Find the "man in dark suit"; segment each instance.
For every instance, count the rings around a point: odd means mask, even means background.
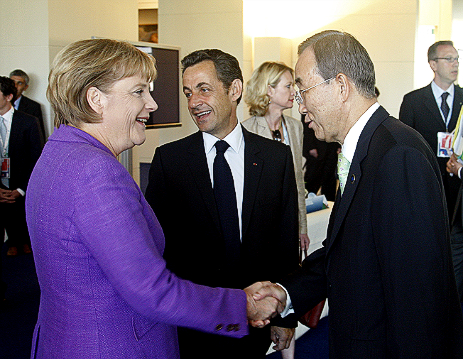
[[[0,191],[0,231],[6,230],[8,237],[7,243],[9,247],[8,255],[17,255],[19,250],[30,253],[30,243],[25,216],[25,196],[29,179],[34,166],[40,155],[43,146],[38,122],[36,118],[14,109],[11,102],[16,95],[16,88],[13,80],[6,77],[0,77],[0,114],[1,152],[2,165]]]
[[[278,280],[279,275],[290,272],[298,267],[298,212],[296,184],[291,152],[289,147],[249,132],[239,124],[236,112],[242,93],[243,80],[238,61],[232,56],[219,50],[199,50],[183,58],[183,89],[191,116],[200,131],[187,137],[157,148],[152,162],[146,196],[160,222],[166,237],[165,259],[169,268],[179,276],[197,283],[212,286],[243,288],[252,283],[263,280]],[[270,344],[270,331],[278,349],[288,347],[296,325],[295,319],[289,318],[263,330],[253,328],[249,336],[241,339],[226,339],[186,329],[178,329],[181,358],[264,358]],[[226,229],[217,190],[221,183],[216,177],[215,163],[218,143],[224,140],[230,145],[224,155],[232,174],[235,193],[226,199],[236,216],[234,228]],[[228,235],[236,231],[234,246]],[[234,217],[231,213],[225,220]]]
[[[439,41],[429,47],[427,56],[429,64],[434,73],[434,79],[429,85],[406,94],[400,108],[399,119],[419,132],[426,140],[437,157],[443,181],[449,213],[449,218],[452,218],[460,184],[458,179],[449,175],[445,168],[450,155],[443,144],[442,138],[447,137],[455,128],[463,101],[463,90],[458,86],[454,84],[458,76],[459,62],[458,52],[454,47],[452,41]],[[446,147],[450,149],[450,141],[445,141]]]
[[[324,246],[306,259],[301,270],[279,282],[289,293],[287,306],[300,316],[327,296],[330,309],[329,318],[330,358],[404,358],[463,358],[463,319],[458,297],[450,252],[449,227],[439,167],[435,157],[424,140],[417,132],[391,116],[377,103],[374,90],[375,82],[374,66],[365,48],[350,34],[329,30],[313,35],[299,46],[299,57],[295,70],[299,111],[306,114],[306,120],[319,139],[342,144],[342,150],[339,157],[338,174],[341,184],[332,213]],[[285,292],[276,284],[259,293],[263,296],[271,294],[285,300]]]
[[[9,76],[15,83],[17,90],[17,94],[16,98],[14,102],[14,108],[37,118],[39,122],[42,137],[42,141],[45,142],[46,135],[44,123],[42,114],[41,105],[37,102],[23,95],[23,93],[29,86],[29,76],[23,70],[17,69],[11,72]]]

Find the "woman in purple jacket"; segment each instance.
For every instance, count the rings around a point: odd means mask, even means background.
[[[160,225],[136,183],[116,158],[120,153],[145,141],[145,122],[157,106],[149,92],[149,83],[155,78],[156,72],[153,59],[128,43],[105,39],[77,41],[63,49],[55,59],[50,75],[47,95],[55,113],[56,129],[49,139],[31,177],[26,198],[27,218],[41,292],[40,308],[32,346],[32,358],[178,358],[176,325],[240,338],[248,333],[247,319],[258,319],[250,294],[258,284],[243,290],[202,287],[178,278],[166,269],[163,258],[164,238]],[[270,316],[275,303],[267,303],[265,316]]]

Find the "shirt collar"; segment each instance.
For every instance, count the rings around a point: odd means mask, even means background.
[[[7,123],[11,124],[13,115],[15,110],[13,106],[12,105],[9,111],[7,111],[4,115],[0,116],[3,117]]]
[[[444,92],[448,92],[450,97],[454,96],[454,86],[453,82],[447,90],[444,90],[437,85],[433,80],[431,83],[431,85],[432,91],[437,101],[437,99],[439,99]]]
[[[238,154],[243,142],[243,134],[241,125],[238,122],[235,128],[222,140],[226,141],[235,152]],[[204,145],[206,154],[208,154],[212,149],[217,141],[221,140],[220,139],[208,133],[203,132]]]
[[[380,106],[378,102],[375,102],[357,121],[354,125],[349,131],[346,137],[342,146],[342,153],[347,160],[351,163],[353,159],[356,149],[359,138],[366,124],[373,114]]]
[[[13,105],[15,109],[17,109],[22,98],[22,95],[20,95],[15,101]]]

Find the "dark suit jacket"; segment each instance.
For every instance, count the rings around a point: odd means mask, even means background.
[[[149,183],[146,192],[146,197],[159,220],[166,236],[165,256],[168,267],[180,276],[198,283],[213,286],[231,286],[243,288],[257,281],[268,280],[277,280],[281,270],[288,272],[298,267],[298,237],[297,196],[293,164],[290,148],[249,132],[243,128],[245,143],[245,177],[242,213],[242,263],[230,269],[224,266],[224,245],[204,148],[202,134],[198,132],[185,138],[157,148],[150,171]]]
[[[392,117],[381,107],[373,115],[361,134],[351,166],[343,196],[337,198],[330,220],[327,237],[323,248],[309,256],[300,272],[281,282],[288,290],[297,314],[301,314],[327,296],[330,308],[330,358],[463,358],[463,318],[457,294],[450,252],[448,222],[438,165],[428,145],[418,133]]]
[[[22,96],[18,106],[18,110],[24,112],[37,118],[39,122],[43,143],[46,136],[45,128],[42,114],[41,105],[37,102],[23,95]]]
[[[446,127],[439,110],[439,106],[436,101],[432,91],[431,84],[413,91],[405,95],[400,108],[399,119],[416,130],[423,136],[430,146],[434,154],[437,154],[437,132],[446,132]],[[450,217],[451,219],[455,206],[455,202],[460,184],[458,178],[450,176],[446,170],[446,164],[449,158],[438,158],[441,174],[443,178]],[[463,101],[463,90],[459,86],[455,85],[455,92],[451,118],[449,122],[448,131],[452,132],[455,128]]]
[[[14,189],[19,188],[26,191],[29,179],[36,162],[40,156],[43,147],[43,143],[40,134],[40,130],[37,118],[15,109],[12,121],[9,142],[9,149],[8,153],[11,163],[11,167],[9,185],[10,189]]]

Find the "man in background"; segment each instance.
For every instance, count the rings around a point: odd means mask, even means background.
[[[458,77],[459,65],[459,56],[451,41],[438,41],[429,47],[427,56],[429,65],[434,73],[434,79],[429,85],[406,94],[400,108],[399,119],[419,132],[429,144],[438,161],[443,181],[447,203],[447,207],[450,219],[452,218],[460,185],[458,177],[450,176],[446,169],[446,164],[449,159],[451,151],[451,138],[450,134],[455,128],[463,101],[463,92],[461,88],[454,84]]]
[[[9,76],[15,83],[17,90],[17,94],[16,98],[14,102],[14,108],[37,118],[39,122],[42,137],[42,141],[45,142],[46,135],[44,123],[42,114],[41,105],[37,102],[23,95],[23,93],[29,86],[29,76],[23,70],[17,69],[11,72]]]
[[[14,81],[6,77],[0,76],[0,127],[1,161],[0,206],[0,231],[7,234],[8,238],[7,244],[9,248],[6,255],[15,256],[20,252],[31,253],[30,242],[25,215],[25,198],[28,182],[34,166],[41,153],[43,145],[38,121],[35,117],[14,109],[12,102],[17,92]]]
[[[238,121],[237,108],[242,96],[243,79],[237,58],[220,50],[210,49],[196,51],[183,58],[183,91],[187,99],[189,112],[199,131],[187,137],[157,148],[152,162],[146,196],[164,231],[166,240],[165,257],[168,268],[182,278],[213,287],[243,288],[257,281],[274,280],[298,267],[298,243],[299,235],[297,193],[293,162],[290,147],[247,131]],[[249,336],[236,340],[210,335],[187,329],[178,328],[180,352],[182,359],[248,358],[253,359],[264,358],[269,347],[271,334],[278,350],[289,346],[297,320],[290,318],[280,320],[263,329],[251,328]]]

